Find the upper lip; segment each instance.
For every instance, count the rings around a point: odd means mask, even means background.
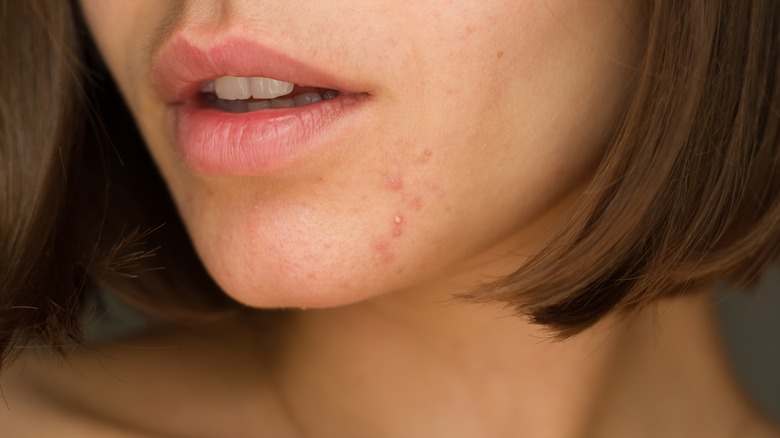
[[[202,85],[211,80],[224,76],[265,77],[307,86],[337,90],[343,93],[356,93],[349,86],[329,72],[317,68],[295,59],[281,51],[272,49],[252,38],[237,36],[209,39],[205,44],[196,44],[194,40],[184,35],[173,35],[170,39],[163,43],[152,59],[151,66],[151,76],[153,87],[165,103],[178,103],[183,102],[197,95]],[[198,43],[205,39],[197,38]]]

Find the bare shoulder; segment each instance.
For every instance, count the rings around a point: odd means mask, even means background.
[[[288,435],[286,418],[270,382],[263,346],[256,345],[256,341],[235,331],[197,332],[172,331],[135,337],[103,345],[77,348],[66,360],[46,351],[27,354],[4,372],[0,380],[6,405],[0,404],[0,436],[25,437],[49,436],[45,432],[55,430],[58,437],[124,437],[168,435],[185,436],[255,436],[245,425],[263,425],[257,436],[267,436],[268,431],[277,431],[276,437]]]
[[[63,400],[51,397],[47,389],[39,386],[41,382],[37,375],[37,365],[31,354],[23,357],[4,370],[0,380],[1,399],[0,406],[0,436],[18,438],[50,436],[69,438],[98,436],[120,438],[137,436],[124,432],[119,428],[95,419],[90,419],[88,414],[79,412],[78,407]]]

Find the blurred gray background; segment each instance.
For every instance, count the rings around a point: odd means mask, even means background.
[[[778,424],[780,424],[780,270],[773,270],[753,290],[742,292],[721,290],[718,308],[727,348],[731,354],[733,367],[742,380],[745,387],[753,397]]]

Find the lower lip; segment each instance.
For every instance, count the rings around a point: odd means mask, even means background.
[[[325,146],[337,133],[348,125],[349,120],[357,111],[366,95],[343,94],[331,99],[306,106],[278,109],[272,109],[241,113],[233,113],[209,107],[202,99],[194,99],[172,107],[177,150],[186,166],[199,173],[217,176],[256,176],[289,166]]]

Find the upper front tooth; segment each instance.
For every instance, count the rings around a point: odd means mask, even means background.
[[[218,98],[226,100],[233,100],[248,99],[252,96],[250,88],[250,82],[249,78],[241,77],[226,76],[218,78],[214,81],[215,91]]]
[[[268,78],[258,77],[252,77],[250,81],[252,97],[256,99],[270,99],[289,94],[293,91],[294,84]]]
[[[261,77],[244,77],[224,76],[214,80],[214,91],[218,98],[225,100],[240,100],[252,98],[259,99],[271,99],[291,93],[294,87],[292,83]]]

